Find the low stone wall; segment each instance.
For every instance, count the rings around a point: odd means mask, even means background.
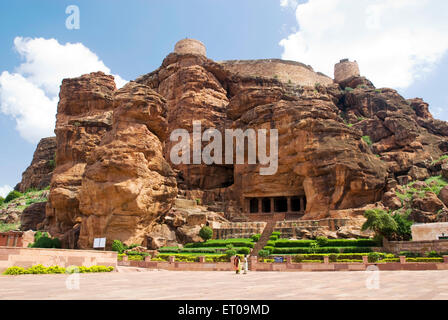
[[[370,266],[376,266],[381,271],[395,271],[404,270],[413,271],[436,270],[448,270],[448,256],[444,256],[444,263],[412,263],[406,262],[406,257],[400,257],[401,262],[393,263],[368,263],[368,256],[363,256],[363,263],[330,263],[327,256],[323,263],[293,263],[289,256],[284,263],[264,263],[258,262],[258,257],[249,257],[249,271],[256,271],[294,272],[301,271],[307,272],[316,271],[365,271]],[[154,269],[158,269],[174,271],[234,271],[234,267],[232,262],[209,263],[205,262],[205,258],[201,256],[201,262],[187,263],[189,262],[175,262],[174,257],[170,257],[170,262],[151,261],[149,257],[142,261],[120,261],[117,265]]]
[[[266,226],[266,222],[236,222],[232,223],[224,223],[219,226],[219,228],[214,228],[213,233],[213,238],[216,239],[242,238],[248,238],[254,234],[261,234]]]
[[[125,260],[117,262],[119,266],[125,266],[145,268],[152,269],[157,269],[175,271],[233,271],[234,269],[233,264],[229,262],[218,262],[214,263],[204,262],[175,262],[174,257],[170,257],[170,262],[158,261],[150,261],[150,256],[143,261],[127,261]],[[205,262],[205,259],[201,260]]]
[[[84,266],[89,267],[95,265],[110,266],[117,267],[117,252],[107,251],[77,250],[53,249],[22,248],[6,247],[0,247],[0,272],[2,272],[9,267],[16,266],[28,268],[34,265],[41,264],[47,267],[50,266],[57,265],[62,267],[75,266]]]
[[[406,251],[417,252],[422,254],[426,253],[430,251],[443,252],[448,252],[448,240],[436,240],[432,241],[383,241],[383,249],[382,251],[391,253],[398,254],[402,251]]]

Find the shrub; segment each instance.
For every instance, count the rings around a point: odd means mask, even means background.
[[[199,233],[199,236],[205,241],[206,241],[212,238],[213,234],[213,230],[209,227],[207,226],[203,226],[205,227],[202,227]]]
[[[433,251],[427,252],[426,256],[430,258],[437,258],[441,257],[436,251],[432,250]]]
[[[196,248],[215,247],[220,247],[224,248],[228,245],[231,244],[235,247],[248,247],[253,248],[254,246],[252,239],[234,239],[218,240],[214,239],[216,240],[209,240],[205,242],[191,243],[184,245],[184,248]]]
[[[278,240],[278,235],[271,235],[269,238],[269,240],[275,241]]]
[[[5,199],[2,197],[0,197],[0,206],[3,204]]]
[[[18,191],[14,190],[12,191],[8,194],[4,200],[4,203],[7,203],[13,200],[23,196],[23,194]]]
[[[202,248],[183,248],[176,252],[184,253],[202,253],[211,254],[216,253],[216,249]],[[159,250],[159,252],[163,252],[161,251]],[[229,249],[231,249],[230,247]]]
[[[261,250],[258,252],[258,256],[264,258],[268,257],[270,254],[271,253],[267,250],[263,250],[265,249]]]
[[[71,267],[66,268],[58,266],[54,266],[46,267],[40,264],[39,265],[35,265],[27,269],[20,267],[14,266],[7,269],[3,274],[6,275],[10,275],[33,274],[54,274],[73,273],[77,272],[81,273],[94,272],[110,272],[114,270],[114,267],[99,266],[83,267],[85,266],[75,267],[71,266]]]
[[[439,257],[427,257],[421,258],[422,257],[418,258],[406,258],[406,261],[409,262],[431,262],[435,263],[436,262],[440,262],[438,263],[444,262],[444,259]]]
[[[237,253],[237,251],[233,249],[228,249],[230,250],[226,250],[225,253],[226,256],[229,257],[235,256]]]
[[[244,247],[240,248],[239,248],[237,252],[238,254],[249,255],[250,253],[250,248]]]
[[[345,90],[347,92],[352,92],[354,89],[350,87],[346,87]]]
[[[267,250],[270,252],[270,254],[274,253],[275,248],[272,246],[266,246],[262,249]]]
[[[131,261],[142,261],[144,260],[144,256],[140,255],[128,255],[128,260]]]
[[[372,249],[368,247],[349,247],[341,249],[342,253],[368,253],[372,252]]]
[[[54,238],[54,239],[49,238],[47,233],[43,233],[37,232],[35,235],[35,242],[28,247],[35,248],[61,248],[61,244],[59,239],[58,238]]]
[[[371,263],[375,263],[376,262],[380,259],[380,255],[379,254],[375,252],[370,252],[372,253],[369,253],[368,257],[368,261]]]
[[[255,234],[251,236],[251,238],[254,242],[258,242],[261,236],[261,234]]]
[[[129,256],[140,256],[144,257],[149,256],[149,253],[145,252],[133,251],[128,251],[125,253]]]
[[[300,254],[293,256],[292,261],[294,262],[301,263],[304,259],[305,261],[305,256]]]
[[[405,251],[401,251],[399,254],[400,256],[404,256],[408,258],[412,258],[421,257],[421,254],[416,252]]]
[[[2,274],[7,275],[17,275],[26,274],[26,269],[21,267],[14,266],[6,269],[6,271]]]
[[[397,225],[396,236],[395,234],[394,240],[405,241],[409,241],[412,237],[411,227],[413,223],[412,221],[408,220],[409,214],[394,214],[393,218]]]
[[[125,250],[126,249],[124,244],[119,240],[114,240],[111,247],[112,251],[115,251],[119,253],[123,253]]]
[[[362,140],[368,144],[370,146],[373,144],[371,139],[370,136],[362,136]]]
[[[179,247],[163,247],[157,250],[161,253],[178,253],[180,249]]]
[[[337,260],[337,255],[335,254],[330,254],[329,257],[329,262],[336,262]]]
[[[322,237],[317,237],[316,240],[317,244],[321,247],[327,246],[328,242],[328,239],[325,237],[324,237],[320,236]]]
[[[313,240],[282,240],[284,239],[273,242],[269,241],[268,240],[267,245],[271,246],[280,247],[309,247],[311,243],[315,243],[314,242]]]
[[[271,236],[272,235],[280,237],[281,236],[281,232],[279,231],[276,231],[272,232]]]

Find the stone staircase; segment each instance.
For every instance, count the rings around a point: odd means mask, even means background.
[[[267,242],[273,231],[276,224],[276,221],[275,221],[269,220],[271,221],[268,221],[258,241],[255,245],[250,255],[252,256],[256,256],[258,255],[258,251],[262,249],[266,246]]]

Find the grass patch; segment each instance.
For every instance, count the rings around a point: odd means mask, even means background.
[[[18,230],[20,226],[20,223],[10,224],[8,224],[0,223],[0,232],[6,232],[11,231]]]

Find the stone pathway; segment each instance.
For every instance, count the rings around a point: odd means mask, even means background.
[[[239,299],[243,300],[248,299],[256,300],[261,299],[375,299],[448,299],[448,271],[380,271],[379,289],[367,289],[366,280],[373,274],[365,272],[251,272],[246,275],[237,275],[232,272],[191,272],[149,271],[126,269],[120,272],[79,275],[79,290],[69,290],[66,286],[67,275],[42,275],[0,276],[0,299],[157,299],[221,299],[230,300]]]

